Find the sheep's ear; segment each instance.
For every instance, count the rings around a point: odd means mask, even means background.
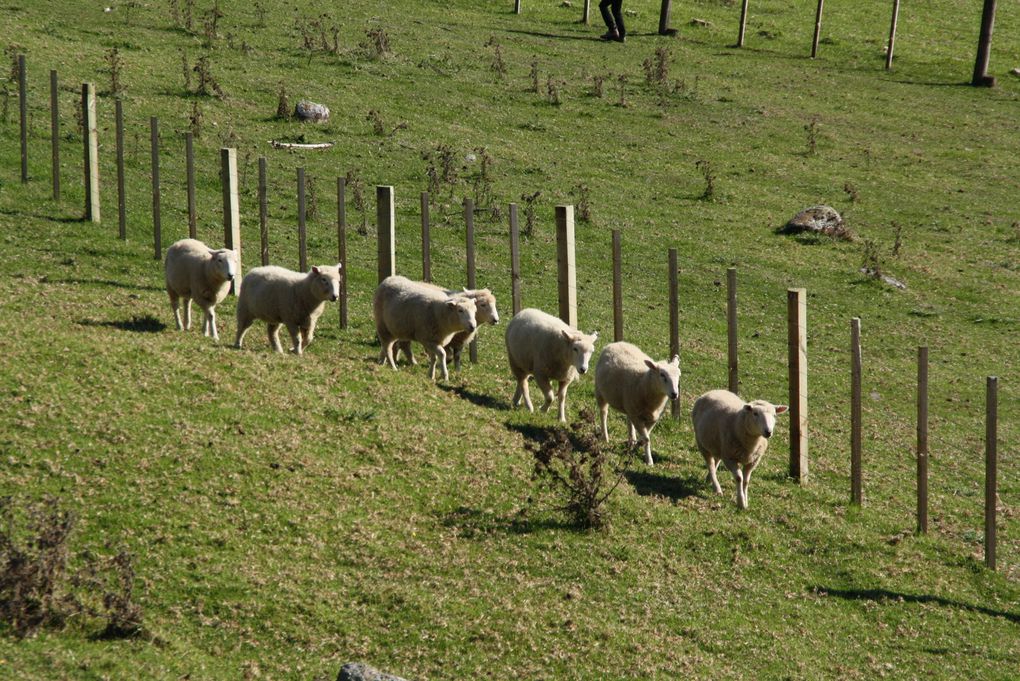
[[[753,411],[753,408],[751,404],[745,404],[744,407],[744,411],[750,412]]]
[[[775,409],[777,414],[781,414],[786,413],[789,409],[788,405],[776,405]]]
[[[574,342],[574,338],[572,334],[566,329],[561,329],[561,334],[563,338],[569,342]]]
[[[449,307],[454,308],[457,306],[457,302],[453,300],[447,300],[445,304]]]
[[[336,267],[338,271],[342,269],[342,263],[337,263]]]
[[[592,334],[592,340],[593,342],[597,340],[599,336],[599,333],[596,331],[595,330]]]
[[[652,361],[648,359],[645,359],[644,362],[648,369],[652,370],[656,370],[657,368],[656,364]]]
[[[320,272],[319,268],[317,266],[313,266],[311,269],[311,272],[315,274],[319,274]]]
[[[669,363],[674,366],[678,367],[680,363],[680,359],[679,355],[674,355],[671,359]]]

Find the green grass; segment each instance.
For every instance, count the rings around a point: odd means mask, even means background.
[[[21,642],[0,627],[0,678],[334,678],[341,663],[358,659],[408,678],[1013,678],[1020,646],[1020,482],[1009,464],[1017,452],[1020,244],[1015,126],[1020,81],[1006,74],[1017,51],[1020,10],[1000,5],[993,48],[994,89],[969,88],[980,10],[943,0],[903,9],[893,72],[882,70],[888,2],[827,6],[819,60],[809,60],[813,9],[770,0],[752,3],[746,49],[734,50],[738,6],[705,0],[672,8],[679,39],[655,37],[659,2],[628,0],[630,36],[624,46],[594,42],[601,27],[578,25],[579,8],[531,1],[514,17],[511,2],[345,3],[324,21],[341,29],[339,54],[304,51],[295,19],[319,16],[321,4],[269,5],[260,27],[256,3],[225,2],[215,44],[173,25],[167,1],[112,6],[8,0],[2,41],[26,49],[30,82],[30,184],[20,185],[16,86],[0,131],[0,320],[0,490],[23,506],[50,494],[79,516],[71,550],[132,551],[150,640],[97,641],[101,624],[89,618]],[[541,189],[535,235],[522,243],[524,305],[556,310],[554,204],[575,202],[577,184],[590,186],[593,221],[577,225],[580,326],[612,336],[610,228],[623,230],[625,335],[660,359],[668,353],[667,249],[680,249],[682,408],[726,380],[725,269],[738,266],[742,394],[786,401],[786,287],[808,288],[811,480],[800,487],[786,478],[787,421],[755,478],[748,513],[735,511],[731,480],[720,498],[708,492],[688,421],[660,423],[653,433],[654,469],[628,453],[630,474],[609,502],[610,527],[594,534],[575,531],[535,492],[526,437],[551,418],[507,410],[513,388],[498,329],[482,329],[478,363],[434,387],[421,367],[394,372],[378,366],[369,304],[375,280],[374,184],[396,186],[399,272],[419,276],[418,197],[427,184],[424,154],[442,142],[462,157],[482,146],[495,158],[492,193],[504,217],[477,220],[479,282],[493,289],[510,318],[506,204]],[[351,329],[341,332],[330,308],[306,357],[273,356],[256,328],[243,352],[232,351],[233,299],[220,306],[222,344],[174,330],[151,241],[148,117],[161,117],[164,247],[187,234],[183,134],[195,101],[205,118],[197,149],[200,238],[221,241],[218,148],[238,147],[245,265],[257,263],[257,158],[269,158],[272,260],[296,268],[296,168],[303,165],[318,187],[319,214],[309,225],[309,261],[336,262],[334,179],[355,168],[367,187],[367,235],[354,204],[348,204]],[[129,240],[117,241],[112,98],[100,97],[103,224],[82,223],[81,144],[72,112],[81,81],[108,90],[104,54],[116,45],[124,63]],[[859,274],[861,246],[774,234],[795,211],[819,201],[838,207],[856,233],[877,243],[887,271],[910,287],[895,291]],[[984,378],[1000,376],[999,572],[982,568]],[[916,346],[931,347],[931,535],[913,536]],[[863,318],[865,506],[849,507],[849,319]],[[433,208],[433,272],[439,282],[463,284],[462,181]],[[52,67],[61,75],[63,201],[50,200],[47,76]],[[273,119],[281,81],[292,99],[320,100],[334,111],[330,124],[313,128]],[[207,53],[225,100],[185,93],[180,50],[193,62]],[[672,95],[645,84],[641,63],[661,47],[670,49]],[[338,142],[330,152],[272,151],[266,140],[301,136]],[[369,28],[386,29],[394,52],[374,60],[360,46]],[[590,375],[570,388],[569,413],[594,403]],[[698,160],[709,160],[717,176],[715,200],[705,202]],[[376,137],[367,116],[373,108],[389,129],[406,122],[393,136]],[[508,74],[493,72],[491,38],[500,43]],[[559,82],[561,106],[549,104],[544,89],[549,77]],[[529,93],[531,62],[537,60],[543,92]],[[809,155],[806,125],[817,118],[817,153]],[[903,226],[903,252],[893,257],[894,221]],[[592,96],[595,75],[606,76],[604,98]],[[627,75],[626,107],[618,106],[620,74]],[[609,425],[617,443],[626,431],[618,416]]]

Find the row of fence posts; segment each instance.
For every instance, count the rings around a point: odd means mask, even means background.
[[[788,346],[790,429],[789,475],[800,483],[808,479],[807,353],[806,290],[801,288],[788,289]],[[559,315],[567,324],[577,327],[577,295],[573,205],[555,206]],[[995,570],[997,463],[997,377],[986,378],[986,440],[985,540],[986,566]],[[851,319],[851,503],[863,506],[861,319]],[[928,347],[918,348],[917,401],[917,532],[928,532]],[[97,110],[94,84],[82,84],[85,220],[100,223]],[[382,185],[376,187],[379,281],[396,273],[395,210],[394,187]],[[236,149],[220,149],[225,247],[241,251]],[[740,394],[737,321],[737,267],[727,269],[728,389]],[[159,139],[158,118],[150,117],[154,258],[162,259],[160,210]],[[622,239],[620,230],[612,230],[612,292],[615,342],[624,339],[622,281]],[[509,204],[512,313],[521,311],[520,237],[517,204]],[[115,103],[119,238],[126,239],[123,109],[119,98]],[[679,305],[677,248],[668,249],[670,356],[679,354]],[[262,265],[269,264],[267,165],[265,157],[258,158],[258,196]],[[51,70],[51,121],[54,199],[59,199],[59,121],[57,109],[57,73]],[[307,270],[305,168],[297,168],[299,262],[301,271]],[[185,134],[189,236],[196,238],[195,181],[193,136]],[[464,200],[467,288],[476,288],[473,200]],[[422,277],[431,282],[430,198],[428,192],[421,192]],[[338,258],[346,274],[346,178],[337,177],[337,224]],[[22,118],[21,133],[22,181],[27,183],[27,133],[24,80],[25,55],[18,55]],[[339,308],[341,330],[349,327],[347,277],[342,275]],[[672,417],[681,419],[679,400],[672,403]],[[469,360],[477,362],[477,345],[472,342]],[[239,282],[236,278],[231,289],[236,293]]]

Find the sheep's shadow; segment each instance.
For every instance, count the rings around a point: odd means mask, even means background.
[[[456,530],[461,538],[476,539],[496,534],[519,535],[526,535],[545,530],[580,530],[572,524],[552,519],[539,519],[529,518],[523,510],[511,516],[503,516],[491,511],[482,510],[461,506],[450,512],[440,516],[442,525],[447,528]]]
[[[438,385],[443,390],[456,395],[461,398],[466,400],[477,406],[485,408],[504,410],[510,410],[510,404],[506,401],[488,394],[481,393],[467,388],[460,385]]]
[[[167,326],[161,321],[150,315],[134,316],[129,320],[100,321],[89,319],[84,319],[77,322],[82,326],[115,328],[119,330],[140,333],[159,333],[166,330]]]
[[[129,290],[162,292],[167,289],[164,287],[148,286],[131,284],[114,280],[102,279],[90,279],[70,278],[56,279],[46,278],[43,283],[60,284],[103,286],[114,288],[120,288]]]
[[[556,430],[556,426],[540,426],[528,423],[522,423],[518,424],[507,424],[507,428],[520,434],[528,441],[534,443],[541,444],[551,437]]]
[[[1014,613],[966,603],[929,594],[910,594],[880,589],[832,589],[822,586],[809,586],[806,591],[847,600],[876,602],[891,601],[901,601],[911,603],[933,604],[975,612],[994,617],[1001,617],[1015,624],[1020,624],[1020,613]]]
[[[676,477],[641,471],[626,471],[624,474],[627,480],[640,496],[655,496],[666,497],[676,502],[693,496],[697,496],[704,487],[704,478],[699,476]]]

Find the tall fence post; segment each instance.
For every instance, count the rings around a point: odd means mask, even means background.
[[[511,285],[512,311],[515,316],[522,308],[521,293],[520,250],[520,239],[517,204],[510,202],[509,207],[511,264]]]
[[[393,186],[380,185],[376,187],[377,203],[378,264],[378,279],[380,284],[386,277],[396,274],[395,265],[395,217],[394,190]]]
[[[555,216],[557,232],[558,297],[559,301],[559,317],[571,327],[577,328],[576,279],[575,239],[574,234],[574,205],[560,205],[555,207]]]
[[[514,5],[514,13],[518,15],[521,14],[521,0],[515,0]]]
[[[890,30],[885,61],[885,69],[890,70],[892,66],[899,11],[900,4],[900,0],[893,0],[893,6]]]
[[[262,266],[268,265],[270,261],[269,254],[268,206],[268,194],[267,161],[265,157],[261,156],[258,160],[258,191],[259,213],[260,235],[260,261]]]
[[[161,201],[159,155],[159,139],[158,118],[153,116],[150,121],[152,200],[153,231],[154,245],[154,259],[162,260],[161,210]]]
[[[670,334],[670,357],[679,356],[680,351],[679,334],[679,305],[678,282],[678,254],[676,248],[670,248],[668,252],[669,280],[669,312]],[[677,420],[681,420],[680,401],[679,397],[671,403],[671,416]]]
[[[474,201],[470,198],[464,198],[464,207],[466,250],[466,264],[467,288],[472,290],[476,289],[476,266],[474,220]],[[477,363],[477,340],[473,338],[469,346],[469,358],[472,363]]]
[[[919,534],[926,534],[928,530],[928,393],[928,346],[918,347],[917,400],[917,529]]]
[[[986,461],[985,494],[985,566],[992,570],[996,570],[996,516],[997,494],[997,406],[998,402],[997,377],[989,376],[986,380],[986,435],[985,439]]]
[[[583,16],[581,22],[585,25],[589,25],[590,21],[590,0],[584,0],[583,7]]]
[[[58,75],[56,70],[50,70],[50,101],[51,123],[51,156],[53,201],[59,201],[61,192],[60,181],[60,156],[59,149],[60,135],[58,85]]]
[[[84,128],[83,133],[85,193],[85,220],[97,223],[101,222],[99,179],[98,144],[98,131],[95,88],[94,83],[82,83],[82,117]]]
[[[806,290],[802,288],[790,288],[788,292],[788,344],[789,366],[789,403],[791,419],[789,475],[799,482],[806,482],[808,478],[808,428],[807,405],[807,340],[806,317]]]
[[[306,192],[305,169],[300,166],[297,170],[298,225],[299,271],[304,272],[308,271],[307,252],[306,209]]]
[[[420,196],[421,216],[422,263],[422,277],[424,282],[431,282],[431,251],[430,228],[430,215],[429,211],[430,199],[428,191],[423,191]]]
[[[122,100],[118,97],[115,101],[115,131],[118,209],[118,235],[121,240],[127,240],[126,221],[126,189],[124,135],[123,108]]]
[[[971,85],[993,87],[996,81],[994,77],[988,75],[987,71],[990,59],[990,50],[996,10],[996,0],[984,0],[981,26],[976,61]]]
[[[622,255],[621,232],[617,229],[613,229],[612,237],[613,288],[614,342],[622,341],[624,337],[622,291]]]
[[[862,360],[861,337],[861,319],[856,317],[851,319],[851,503],[861,506],[863,502],[862,461]]]
[[[737,268],[727,268],[727,318],[728,340],[728,390],[735,394],[739,394],[738,345],[737,318]]]
[[[815,23],[812,45],[811,56],[812,59],[816,58],[820,36],[823,10],[824,0],[818,0]]]
[[[197,239],[197,218],[196,197],[195,178],[193,133],[189,131],[185,133],[186,179],[187,203],[188,215],[189,237],[193,239]]]
[[[241,244],[236,149],[232,148],[221,148],[221,176],[223,208],[224,242],[226,248],[236,250],[238,268],[237,273],[231,285],[231,291],[235,296],[239,293],[241,274]]]
[[[743,47],[744,43],[749,0],[743,0],[741,8],[738,36],[736,47]]]
[[[24,54],[18,54],[17,59],[17,65],[19,96],[20,128],[21,172],[21,183],[28,183],[28,120],[27,97],[27,80],[26,59]]]
[[[346,240],[346,177],[337,177],[337,223],[338,261],[341,265],[340,284],[340,297],[339,314],[340,328],[345,331],[348,327],[348,295],[347,291],[348,271]]]
[[[658,31],[659,35],[671,35],[675,34],[675,30],[670,28],[671,18],[671,0],[662,0],[660,12]]]

